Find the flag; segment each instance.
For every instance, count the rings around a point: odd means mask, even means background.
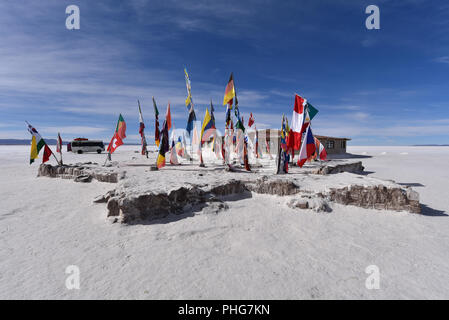
[[[280,143],[282,150],[287,151],[287,147],[286,126],[285,121],[286,119],[284,114],[282,120],[281,134],[280,139]]]
[[[140,102],[138,99],[139,117],[139,133],[141,136],[141,141],[142,147],[141,154],[144,155],[147,153],[146,146],[147,148],[146,137],[145,139],[144,129],[145,127],[141,110]]]
[[[244,133],[245,131],[245,129],[244,124],[243,117],[240,116],[240,112],[237,103],[235,106],[235,115],[237,118],[237,122],[235,126],[236,129],[241,129]]]
[[[185,76],[186,86],[188,94],[188,98],[189,97],[191,96],[190,92],[191,94],[191,82],[188,74],[186,68],[184,68]]]
[[[178,161],[176,149],[174,140],[172,140],[172,145],[170,151],[170,164],[175,165],[179,165],[179,161]]]
[[[168,127],[167,120],[165,120],[163,124],[163,128],[161,132],[161,142],[159,147],[159,151],[157,159],[157,168],[161,168],[165,166],[165,155],[169,150],[169,144]]]
[[[211,99],[210,104],[210,110],[211,108],[210,112],[211,120],[213,124],[213,125],[215,129],[215,121],[214,110],[215,112],[214,107]]]
[[[160,141],[160,136],[159,123],[158,118],[159,112],[157,108],[156,102],[153,95],[152,99],[153,101],[154,110],[155,114],[155,143],[157,147],[159,147]]]
[[[193,138],[192,136],[191,144],[199,144],[198,132],[196,124],[194,125],[193,134]]]
[[[116,129],[107,149],[108,153],[111,154],[117,149],[117,147],[123,144],[123,139],[126,138],[126,124],[121,114],[120,113],[119,118],[117,124]]]
[[[314,137],[310,126],[308,126],[306,132],[304,139],[304,141],[301,146],[300,154],[299,155],[298,166],[302,168],[303,165],[307,160],[309,158],[313,155],[316,149]]]
[[[175,147],[177,154],[178,155],[182,157],[184,157],[184,150],[183,146],[180,135],[178,138],[177,144],[176,142]]]
[[[126,124],[124,120],[124,119],[120,113],[119,118],[117,123],[116,132],[120,138],[120,139],[124,140],[122,139],[126,138]]]
[[[28,124],[28,130],[32,136],[33,137],[35,137],[36,148],[35,149],[36,158],[43,146],[46,144],[44,140],[35,128]],[[33,161],[30,160],[30,165]],[[34,155],[34,152],[33,153]]]
[[[44,163],[48,161],[49,160],[52,153],[51,149],[49,148],[47,144],[45,144],[44,148],[43,159],[42,163]]]
[[[323,144],[316,138],[315,137],[315,142],[318,155],[321,161],[322,160],[326,160],[327,156],[327,153]]]
[[[206,108],[205,116],[203,121],[200,138],[201,140],[201,145],[208,139],[213,132],[214,131],[210,129],[215,129],[215,127],[213,124],[211,116],[208,110],[208,108]]]
[[[231,73],[230,78],[227,85],[225,89],[225,93],[223,103],[223,105],[229,104],[231,106],[231,110],[232,108],[233,99],[236,95],[234,86],[233,73]]]
[[[191,133],[191,132],[193,128],[194,121],[196,121],[196,117],[195,112],[192,105],[190,108],[187,106],[189,109],[189,113],[186,129],[190,137]]]
[[[58,153],[62,154],[62,141],[59,131],[58,134],[56,148],[56,152],[58,152]]]
[[[287,141],[286,122],[286,118],[284,114],[282,118],[282,123],[280,133],[280,145],[278,146],[277,167],[277,174],[284,173],[288,173],[288,164],[290,159],[290,155],[288,153]],[[267,149],[269,149],[267,140]],[[270,157],[271,159],[271,154]]]
[[[295,101],[293,113],[292,118],[292,125],[288,134],[288,139],[287,144],[289,149],[296,150],[300,149],[302,135],[305,129],[310,121],[306,107],[307,100],[303,98],[296,94],[295,97]]]
[[[311,120],[313,119],[318,112],[318,110],[312,106],[308,101],[306,107],[307,107],[310,119]]]
[[[226,127],[229,127],[229,123],[230,124],[232,120],[231,119],[231,111],[232,107],[229,105],[227,105],[226,111],[226,115],[225,119],[226,119],[225,121]]]
[[[171,128],[172,127],[171,116],[170,107],[170,103],[168,103],[166,114],[166,120],[165,120],[167,124],[167,134],[168,132]]]
[[[107,150],[109,154],[111,154],[121,145],[123,145],[123,142],[118,133],[116,131],[113,136],[108,146]]]
[[[186,130],[189,134],[189,136],[191,136],[191,132],[193,128],[193,124],[195,120],[196,122],[196,117],[193,104],[191,93],[191,82],[188,74],[186,68],[184,68],[186,85],[187,91],[187,99],[185,100],[185,104],[189,112],[188,120],[187,123]]]
[[[30,164],[32,164],[37,157],[38,159],[38,154],[37,147],[36,138],[33,134],[31,142],[30,160]]]
[[[250,116],[248,122],[248,127],[250,127],[254,124],[255,120],[253,115],[251,111]]]
[[[33,127],[28,123],[28,130],[32,136],[31,148],[30,157],[30,164],[34,163],[34,159],[38,158],[38,155],[40,151],[46,144],[44,140],[35,128]],[[51,155],[51,151],[50,149],[50,153]],[[33,140],[34,137],[34,142]]]

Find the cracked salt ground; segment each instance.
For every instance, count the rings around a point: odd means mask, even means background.
[[[11,213],[0,220],[0,298],[62,299],[85,298],[110,299],[114,298],[159,299],[167,298],[206,299],[223,298],[227,299],[372,298],[378,299],[407,298],[449,298],[449,236],[448,199],[445,194],[449,171],[448,163],[449,149],[400,147],[388,149],[378,147],[348,148],[351,153],[367,152],[374,157],[362,159],[371,179],[392,179],[399,183],[414,184],[423,206],[422,214],[370,209],[333,203],[331,213],[288,207],[283,196],[253,193],[251,197],[243,198],[237,201],[223,200],[229,209],[209,214],[205,207],[194,214],[169,215],[162,219],[131,225],[106,223],[106,203],[93,203],[94,196],[103,195],[120,185],[93,180],[89,183],[78,183],[68,179],[36,178],[37,166],[28,166],[29,146],[0,148],[0,187],[3,192],[1,215]],[[79,265],[81,275],[80,290],[66,290],[64,269],[69,265]],[[380,268],[380,290],[367,290],[365,268],[373,263]],[[104,161],[104,155],[86,154],[82,156],[67,154],[67,163]],[[124,146],[115,156],[115,160],[124,161],[138,146]],[[322,185],[321,175],[310,183],[310,192]],[[332,175],[334,185],[340,185],[339,179],[350,173]],[[191,183],[205,186],[209,181],[195,179]],[[140,187],[131,183],[126,190],[141,191]],[[134,170],[126,166],[127,176]],[[165,180],[165,172],[158,176]],[[385,150],[387,154],[377,158]]]

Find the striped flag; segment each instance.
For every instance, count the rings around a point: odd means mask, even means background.
[[[28,130],[32,136],[31,146],[30,157],[30,164],[32,164],[37,157],[38,159],[38,155],[41,149],[44,147],[43,162],[41,163],[44,163],[49,160],[50,155],[52,154],[51,150],[45,142],[44,140],[35,128],[33,127],[28,123]]]
[[[146,155],[147,153],[147,144],[144,132],[145,126],[141,110],[140,102],[138,99],[139,118],[139,133],[141,137],[141,142],[142,148],[141,153],[142,155]]]
[[[298,163],[297,163],[299,167],[302,167],[307,160],[308,159],[314,154],[316,149],[315,140],[310,126],[308,126],[306,132],[304,139],[304,141],[301,146]]]
[[[159,123],[158,119],[159,113],[154,96],[152,98],[155,115],[155,143],[157,147],[159,147],[160,141],[160,136]]]

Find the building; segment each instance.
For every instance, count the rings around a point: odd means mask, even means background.
[[[348,138],[332,137],[326,136],[314,135],[324,146],[328,155],[337,154],[342,154],[346,153],[347,141],[352,140]],[[280,130],[276,129],[263,129],[258,131],[258,135],[259,143],[265,141],[269,146],[271,153],[275,153],[277,149],[280,142]],[[248,131],[249,138],[253,140],[255,135],[255,131]],[[299,151],[296,151],[295,154],[299,154]]]
[[[347,141],[348,141],[352,140],[348,138],[333,137],[316,135],[314,136],[322,143],[325,148],[328,155],[335,154],[342,154],[346,153]]]

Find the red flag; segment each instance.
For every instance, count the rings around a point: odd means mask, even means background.
[[[43,159],[42,163],[44,163],[48,161],[52,152],[51,151],[51,150],[46,143],[45,146],[43,155]]]
[[[302,134],[306,128],[305,123],[307,120],[307,125],[310,120],[308,114],[305,109],[305,105],[307,104],[307,100],[303,98],[298,95],[295,95],[295,100],[293,113],[292,118],[292,125],[288,134],[287,143],[288,149],[296,150],[300,149],[301,143]]]
[[[252,113],[251,111],[248,123],[249,128],[250,127],[254,124],[255,120]]]
[[[62,140],[60,134],[58,133],[57,143],[56,148],[56,152],[61,153],[62,153]]]
[[[123,142],[118,132],[116,132],[112,138],[109,145],[108,146],[107,151],[112,154],[117,148],[119,146],[123,144]]]
[[[172,125],[171,120],[170,103],[168,103],[168,105],[166,115],[167,128],[169,128],[166,130],[170,130]]]

